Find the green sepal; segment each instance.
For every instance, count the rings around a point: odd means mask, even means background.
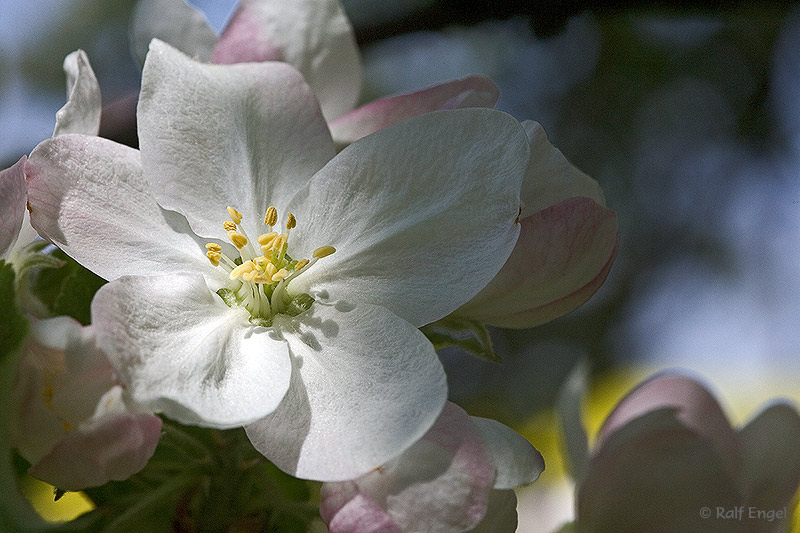
[[[428,338],[437,350],[448,347],[456,347],[493,362],[501,362],[501,358],[494,350],[490,334],[485,325],[468,319],[449,316],[420,328],[421,332]]]

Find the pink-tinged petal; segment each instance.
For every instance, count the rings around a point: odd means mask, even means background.
[[[605,443],[615,433],[639,417],[655,410],[668,408],[674,409],[676,419],[688,429],[711,442],[718,450],[727,467],[733,472],[739,472],[741,461],[741,452],[738,441],[738,437],[717,401],[703,385],[694,379],[678,374],[666,372],[654,376],[640,384],[625,396],[608,416],[599,432],[595,449],[602,449]]]
[[[759,509],[778,509],[789,504],[800,483],[800,417],[794,407],[783,403],[778,403],[768,407],[741,429],[739,435],[744,458],[743,475],[746,493],[749,497],[748,504]]]
[[[159,207],[142,175],[139,151],[102,138],[72,134],[65,134],[45,141],[35,148],[26,165],[31,222],[37,231],[87,268],[109,280],[128,274],[145,275],[184,270],[200,271],[210,279],[219,279],[220,271],[212,267],[205,258],[205,248],[189,232],[175,226],[174,218]]]
[[[140,145],[144,172],[160,205],[185,215],[196,234],[226,239],[221,223],[227,218],[226,206],[233,206],[242,213],[247,231],[254,237],[262,233],[264,214],[270,205],[285,206],[289,200],[336,152],[314,95],[295,69],[283,63],[268,63],[229,65],[211,65],[198,63],[156,39],[145,64],[138,113]]]
[[[605,279],[616,255],[618,236],[616,213],[589,199],[580,197],[570,199],[527,217],[521,221],[522,231],[512,254],[496,277],[473,299],[458,310],[456,314],[501,327],[517,328],[532,327],[549,321],[573,310],[586,301],[599,287]]]
[[[359,54],[352,28],[338,0],[297,0],[287,1],[265,0],[242,0],[214,49],[212,61],[216,63],[232,63],[274,61],[283,61],[292,65],[300,71],[319,99],[325,118],[329,120],[343,114],[353,108],[359,96],[362,74]]]
[[[525,179],[522,186],[521,197],[524,206],[521,214],[523,218],[573,197],[589,197],[602,206],[606,206],[603,191],[596,181],[572,165],[558,149],[551,144],[543,128],[538,122],[528,120],[522,123],[529,137],[531,156]]]
[[[375,518],[406,531],[444,532],[469,530],[477,525],[486,513],[494,477],[494,468],[479,431],[465,411],[448,402],[433,427],[425,436],[400,456],[353,481],[323,484],[321,513],[332,531],[347,532],[359,531],[356,526]]]
[[[316,301],[308,312],[296,317],[276,316],[273,328],[288,341],[294,366],[290,388],[281,405],[271,414],[245,428],[249,438],[257,450],[280,468],[296,477],[326,481],[337,481],[353,479],[397,456],[424,435],[434,423],[446,400],[446,376],[431,343],[415,328],[384,308],[367,304]]]
[[[519,191],[528,159],[527,137],[516,119],[494,109],[472,108],[431,112],[383,129],[348,146],[327,165],[297,195],[288,209],[297,216],[298,230],[293,232],[289,250],[293,257],[309,257],[314,249],[322,244],[334,246],[338,252],[324,259],[291,283],[296,291],[307,287],[329,291],[332,299],[358,299],[386,307],[418,327],[444,317],[468,301],[496,275],[511,253],[518,236]],[[444,273],[448,283],[440,282]]]
[[[10,441],[25,459],[32,463],[37,462],[51,450],[54,444],[64,436],[65,428],[46,401],[46,393],[57,375],[65,370],[64,351],[57,346],[50,346],[37,340],[35,333],[28,336],[16,373],[12,397],[12,414],[9,421]]]
[[[31,467],[29,474],[64,490],[77,490],[100,485],[112,480],[124,480],[142,469],[154,452],[159,440],[162,423],[158,417],[147,414],[120,414],[106,417],[98,420],[86,427],[82,427],[70,432],[56,444],[52,451]]]
[[[248,311],[230,308],[210,290],[199,274],[178,273],[170,276],[124,277],[103,286],[96,294],[92,303],[92,325],[95,329],[98,345],[107,355],[130,396],[139,404],[185,424],[222,428],[238,427],[258,419],[273,411],[280,403],[289,385],[291,366],[286,342],[273,337],[271,330],[250,324]]]
[[[56,124],[53,136],[69,133],[76,133],[88,135],[97,135],[100,127],[101,109],[101,96],[99,86],[86,54],[83,50],[78,50],[65,57],[63,67],[67,77],[67,102],[56,114]]]
[[[331,121],[329,125],[334,141],[340,146],[345,146],[380,129],[421,114],[437,110],[476,107],[494,107],[500,92],[490,79],[480,76],[471,76],[466,78],[443,83],[415,92],[383,98],[369,103]]]
[[[168,43],[191,57],[204,62],[209,61],[218,38],[210,26],[204,14],[183,0],[137,0],[131,17],[130,32],[130,45],[134,56],[143,64],[145,60],[151,40],[155,38]]]
[[[19,161],[7,169],[0,171],[0,197],[3,201],[0,205],[0,259],[6,258],[19,237],[25,215],[27,194],[25,175],[24,171],[27,157],[23,155]]]
[[[331,533],[403,533],[403,529],[394,521],[387,511],[376,501],[367,495],[358,492],[358,485],[350,480],[345,482],[329,483],[323,484],[321,491],[320,515]]]
[[[706,519],[701,513],[702,507],[708,507],[715,513],[717,508],[732,509],[746,503],[742,498],[737,472],[731,472],[716,444],[696,431],[685,426],[674,409],[666,406],[636,418],[609,435],[591,457],[577,488],[577,519],[580,531],[595,532],[640,531],[721,531],[728,532],[751,531],[746,521]]]

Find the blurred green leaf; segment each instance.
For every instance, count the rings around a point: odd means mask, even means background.
[[[501,362],[500,356],[495,352],[490,334],[484,325],[470,320],[453,317],[446,317],[420,328],[421,332],[430,340],[436,350],[448,347],[457,347],[483,358],[495,362]]]
[[[34,278],[32,290],[35,296],[39,298],[53,315],[65,315],[73,317],[85,325],[90,324],[90,304],[95,293],[106,281],[83,267],[58,249],[51,255],[64,261],[64,265],[60,268],[43,270]]]

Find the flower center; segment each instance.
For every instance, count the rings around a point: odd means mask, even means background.
[[[259,247],[258,252],[241,225],[242,214],[231,206],[226,209],[232,220],[223,222],[228,238],[239,252],[239,257],[231,258],[224,254],[220,245],[215,243],[206,243],[206,255],[212,265],[222,268],[228,272],[231,283],[230,287],[217,291],[227,305],[243,307],[250,312],[252,324],[271,326],[273,315],[282,314],[296,315],[310,308],[314,300],[309,294],[289,295],[286,289],[290,281],[294,279],[313,266],[320,259],[337,251],[331,246],[322,246],[313,251],[311,259],[294,260],[287,252],[290,231],[296,227],[296,219],[292,213],[288,213],[284,232],[280,233],[273,230],[278,218],[277,210],[271,205],[264,216],[264,224],[269,227],[269,231],[259,235],[256,241]]]

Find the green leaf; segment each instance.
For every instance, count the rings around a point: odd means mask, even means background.
[[[42,302],[53,315],[65,315],[73,317],[85,325],[90,324],[90,304],[95,293],[105,283],[103,279],[83,267],[57,249],[51,256],[64,262],[62,268],[41,270],[33,281],[32,291]]]
[[[457,347],[483,358],[495,362],[501,362],[501,358],[494,350],[490,334],[485,325],[471,320],[453,317],[446,317],[420,328],[421,332],[428,338],[437,350],[448,347]]]

